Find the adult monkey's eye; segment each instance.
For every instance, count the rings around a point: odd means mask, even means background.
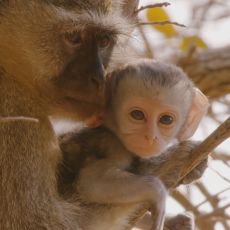
[[[75,32],[67,33],[65,34],[65,38],[68,43],[74,46],[78,45],[82,43],[82,36],[80,31],[73,31]]]
[[[159,120],[160,123],[164,125],[171,125],[174,121],[174,117],[169,115],[162,115]]]
[[[110,46],[111,42],[112,44],[112,38],[111,40],[110,36],[106,35],[101,35],[99,36],[98,37],[98,47],[102,48],[106,48],[106,47]]]
[[[145,114],[140,110],[134,110],[130,112],[130,116],[134,119],[137,120],[144,120],[145,118]]]

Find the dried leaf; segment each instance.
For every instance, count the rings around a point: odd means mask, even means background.
[[[181,42],[180,46],[181,50],[186,51],[187,51],[193,46],[199,48],[204,49],[208,47],[204,40],[201,38],[197,36],[186,36],[188,37],[184,37]]]
[[[167,13],[164,9],[160,8],[150,8],[146,10],[147,18],[150,22],[166,21],[170,21],[170,19]],[[167,24],[169,25],[152,25],[155,29],[162,33],[168,38],[172,37],[177,35],[177,31],[176,31],[174,26],[171,24]]]

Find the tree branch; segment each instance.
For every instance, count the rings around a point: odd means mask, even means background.
[[[230,137],[230,117],[223,123],[211,134],[199,145],[193,150],[191,154],[191,158],[187,164],[185,164],[184,168],[182,171],[180,179],[181,180],[187,175],[197,166],[205,159],[206,159],[210,152],[212,151],[219,145],[228,138]]]
[[[138,24],[139,26],[150,25],[166,25],[170,24],[182,27],[186,27],[185,25],[175,22],[167,20],[166,21],[162,21],[148,22],[139,22]]]
[[[153,8],[162,7],[166,7],[170,5],[170,3],[166,2],[162,2],[164,3],[149,4],[151,5],[142,6],[134,12],[137,14],[141,11],[145,10],[146,9]]]

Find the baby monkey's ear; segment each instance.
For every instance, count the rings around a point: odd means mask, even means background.
[[[209,106],[209,102],[207,97],[197,88],[194,88],[194,95],[191,106],[190,110],[187,117],[184,125],[183,126],[183,127],[179,133],[178,138],[179,141],[182,141],[187,139],[191,137],[195,132],[198,127],[199,124],[202,119],[206,114]]]

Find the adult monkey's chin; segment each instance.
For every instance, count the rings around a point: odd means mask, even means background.
[[[97,101],[91,101],[83,100],[85,99],[80,100],[73,98],[69,98],[69,97],[54,104],[50,108],[49,114],[53,117],[58,118],[62,118],[85,122],[86,121],[93,116],[103,110],[104,106],[103,100],[98,99]]]

